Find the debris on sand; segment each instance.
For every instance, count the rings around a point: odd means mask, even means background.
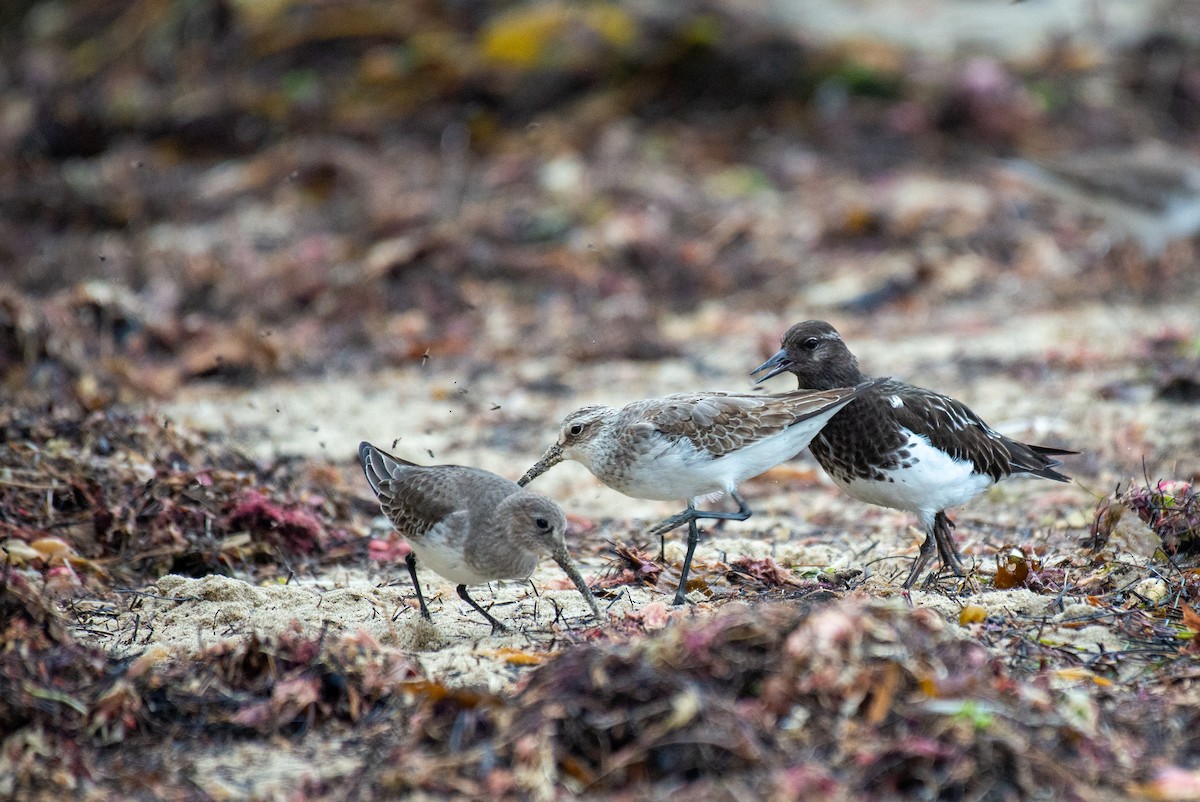
[[[1131,524],[1134,529],[1141,527],[1157,536],[1157,543],[1149,543],[1146,548],[1152,553],[1158,547],[1170,555],[1200,551],[1200,497],[1192,482],[1180,480],[1161,480],[1155,483],[1131,484],[1123,491],[1117,490],[1098,504],[1091,530],[1094,546],[1103,547],[1115,535],[1128,534],[1131,526],[1125,515],[1132,513],[1140,523]]]

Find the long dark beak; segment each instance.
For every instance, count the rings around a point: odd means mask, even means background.
[[[524,486],[543,473],[564,459],[561,445],[556,443],[547,449],[543,457],[536,462],[518,481],[519,486]]]
[[[751,372],[751,376],[769,369],[769,372],[757,379],[755,383],[758,384],[779,374],[787,371],[790,366],[787,356],[787,351],[782,349],[777,352],[768,360]]]
[[[596,619],[603,619],[595,598],[586,582],[575,566],[565,546],[559,544],[552,553],[552,557],[559,565],[573,582],[589,606]]]

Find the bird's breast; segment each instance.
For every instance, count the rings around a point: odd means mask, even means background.
[[[490,571],[471,565],[467,560],[461,548],[455,548],[441,542],[427,540],[419,544],[414,542],[411,544],[419,565],[429,568],[439,575],[455,584],[463,584],[467,585],[482,584],[499,578]]]

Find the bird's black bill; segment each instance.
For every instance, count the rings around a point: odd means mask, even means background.
[[[548,449],[541,459],[530,468],[518,481],[518,485],[523,487],[550,468],[557,464],[563,460],[562,448],[557,443]]]
[[[790,365],[787,358],[787,352],[781,349],[765,362],[751,372],[752,376],[766,370],[770,371],[756,379],[756,384],[760,383],[777,375],[788,370]]]
[[[585,580],[576,567],[564,545],[561,549],[556,549],[552,555],[554,559],[573,582],[585,600],[595,618],[599,620],[603,619],[595,598]]]

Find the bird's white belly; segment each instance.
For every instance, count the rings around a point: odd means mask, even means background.
[[[456,548],[445,542],[434,539],[424,539],[421,543],[409,541],[417,557],[418,567],[426,567],[453,583],[467,585],[482,584],[500,578],[481,573],[467,562],[460,548]]]
[[[886,478],[882,480],[853,479],[848,482],[835,478],[835,482],[850,495],[864,502],[892,508],[918,512],[935,512],[966,503],[992,484],[992,478],[985,474],[975,474],[973,464],[967,460],[955,460],[945,453],[932,447],[924,437],[910,434],[906,447],[916,462],[909,467],[883,471]]]
[[[711,456],[688,446],[675,446],[661,450],[653,459],[642,459],[633,464],[611,485],[624,494],[637,498],[657,500],[673,500],[688,499],[726,490],[727,486],[721,473],[713,469],[714,461]]]
[[[688,499],[733,490],[742,482],[760,474],[792,458],[808,445],[836,410],[830,410],[827,414],[795,424],[787,429],[717,458],[684,440],[672,442],[663,439],[661,447],[647,452],[630,466],[623,477],[609,485],[626,494],[639,498],[662,500]]]

